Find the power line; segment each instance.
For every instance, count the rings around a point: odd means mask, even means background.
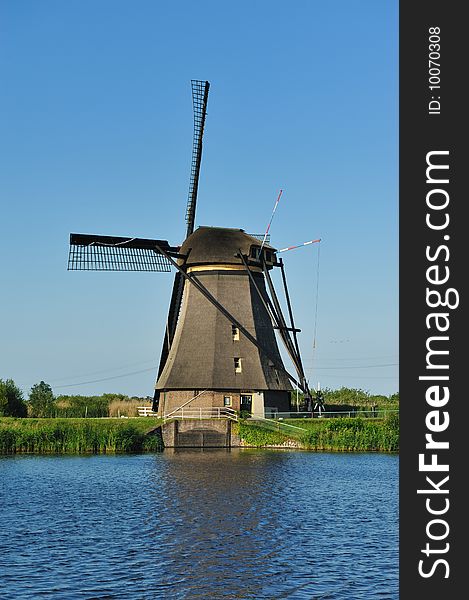
[[[368,379],[385,380],[383,379],[390,380],[398,380],[398,376],[380,376],[358,375],[327,375],[332,379],[336,379],[359,380]]]
[[[78,383],[61,385],[59,386],[53,386],[56,388],[65,388],[78,386],[87,384],[96,383],[104,381],[108,381],[120,378],[124,378],[133,375],[152,371],[156,370],[152,367],[150,368],[136,371],[111,377],[104,378],[93,380],[86,381]]]
[[[133,366],[143,365],[150,363],[155,364],[155,360],[153,358],[152,360],[140,361],[122,366],[104,369],[99,370],[75,375],[58,378],[52,379],[48,379],[48,382],[52,383],[56,382],[65,381],[72,379],[80,378],[108,372],[116,371],[129,368]]]
[[[329,357],[331,358],[323,357],[324,358],[316,357],[314,359],[316,361],[337,361],[372,360],[381,359],[379,360],[391,359],[395,359],[397,355],[382,355],[378,356],[374,355],[375,356],[355,357]],[[312,357],[306,360],[312,361],[313,359]]]
[[[335,370],[350,369],[373,368],[377,368],[395,366],[399,366],[399,363],[387,363],[389,364],[371,365],[352,365],[332,367],[316,367],[316,369],[321,370]]]

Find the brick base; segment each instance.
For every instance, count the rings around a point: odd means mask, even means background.
[[[280,412],[285,412],[290,410],[290,393],[287,391],[272,391],[270,390],[259,393],[250,390],[242,391],[238,390],[234,391],[194,390],[172,390],[161,392],[158,413],[160,415],[167,414],[183,406],[188,409],[229,407],[236,411],[240,411],[241,395],[252,395],[253,401],[253,412],[257,413],[262,412],[259,416],[263,416],[263,408],[267,406],[275,408]],[[225,397],[230,398],[230,404],[225,404]]]

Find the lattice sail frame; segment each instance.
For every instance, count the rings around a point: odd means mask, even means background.
[[[194,122],[193,147],[192,152],[190,179],[188,201],[186,211],[187,237],[193,232],[195,221],[195,212],[197,199],[198,187],[202,150],[202,143],[205,121],[209,89],[210,85],[208,81],[195,80],[191,80],[193,104]]]
[[[91,271],[171,272],[171,265],[167,258],[158,252],[154,247],[155,243],[161,244],[166,249],[170,249],[168,243],[160,240],[150,240],[138,238],[123,238],[107,236],[90,236],[79,234],[71,234],[68,262],[68,270],[73,271],[82,270]]]

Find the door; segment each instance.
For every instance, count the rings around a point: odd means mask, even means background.
[[[249,415],[251,415],[252,409],[252,395],[243,395],[243,393],[240,397],[240,410],[241,414],[244,413],[249,413]]]

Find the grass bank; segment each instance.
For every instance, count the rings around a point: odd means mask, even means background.
[[[161,422],[155,418],[147,417],[131,419],[97,419],[89,418],[85,419],[77,418],[62,419],[58,418],[20,419],[21,418],[0,418],[0,454],[27,453],[116,453],[157,451],[162,449],[159,437],[148,433]]]
[[[29,453],[51,453],[64,454],[145,452],[162,450],[160,437],[148,433],[160,424],[160,419],[145,417],[132,419],[54,418],[32,419],[4,417],[0,419],[0,454]],[[322,451],[368,451],[399,452],[399,417],[397,413],[382,419],[345,418],[293,419],[284,421],[286,425],[272,420],[261,426],[247,420],[234,424],[244,445],[252,447],[265,447],[280,446]]]
[[[303,429],[288,431],[286,427],[279,425],[279,429],[275,430],[275,421],[268,428],[259,426],[247,421],[239,422],[239,434],[244,444],[255,447],[296,445],[302,449],[328,451],[368,451],[399,452],[399,417],[397,413],[383,419],[342,418],[314,419],[298,419],[288,420],[284,422]]]

